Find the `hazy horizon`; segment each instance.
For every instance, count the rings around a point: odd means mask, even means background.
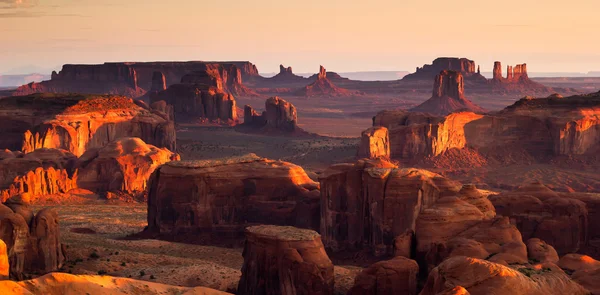
[[[491,72],[495,60],[501,61],[503,66],[526,62],[530,72],[567,72],[584,73],[600,70],[600,42],[594,40],[600,21],[595,15],[600,5],[597,1],[575,0],[568,2],[549,0],[540,5],[536,1],[516,0],[488,3],[478,0],[456,2],[438,1],[373,1],[369,2],[345,1],[270,1],[266,0],[215,2],[183,0],[175,4],[154,0],[146,1],[136,0],[125,3],[109,0],[101,4],[90,0],[0,0],[0,28],[3,52],[0,56],[0,73],[31,66],[46,69],[69,63],[99,63],[115,61],[247,60],[257,65],[260,72],[277,72],[280,64],[292,66],[297,73],[316,72],[320,64],[335,72],[378,71],[412,71],[440,56],[466,57],[480,64],[482,72]]]

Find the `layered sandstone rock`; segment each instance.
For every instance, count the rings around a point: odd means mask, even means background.
[[[497,61],[494,62],[493,73],[493,80],[500,80],[503,78],[502,73],[502,67],[501,62]]]
[[[182,78],[181,83],[171,85],[165,90],[150,96],[151,104],[163,100],[168,104],[173,106],[174,115],[177,121],[205,121],[216,122],[226,124],[236,124],[238,120],[236,102],[234,97],[225,91],[224,81],[218,68],[209,68],[204,71],[199,71],[188,74]]]
[[[390,155],[389,136],[387,128],[383,127],[372,127],[362,132],[361,136],[361,140],[359,145],[358,156],[360,158],[378,158],[380,157],[389,159]]]
[[[0,294],[57,294],[66,295],[95,294],[108,294],[115,295],[138,294],[156,295],[161,294],[187,294],[210,295],[226,295],[231,293],[224,292],[204,287],[182,287],[126,278],[121,278],[108,276],[92,275],[75,275],[64,273],[55,272],[30,280],[17,282],[13,281],[0,281]]]
[[[237,294],[316,294],[320,295],[333,294],[334,288],[334,266],[326,253],[319,235],[315,231],[297,228],[266,225],[248,227],[246,231],[246,240],[244,252],[244,263],[242,267],[242,275],[238,287]]]
[[[365,247],[372,250],[377,255],[393,254],[394,237],[403,235],[407,230],[415,230],[417,218],[425,209],[431,207],[441,195],[454,194],[460,189],[459,185],[429,171],[410,168],[400,168],[382,159],[370,160],[366,159],[350,164],[337,164],[332,166],[320,176],[321,190],[321,232],[326,247],[330,248],[335,251],[359,249]]]
[[[275,133],[279,132],[289,134],[306,134],[306,132],[299,127],[297,113],[295,106],[279,97],[275,96],[266,100],[265,105],[265,111],[260,115],[250,106],[245,106],[244,111],[244,126],[247,127],[269,133]]]
[[[466,77],[480,80],[485,78],[476,72],[475,62],[466,58],[454,58],[442,57],[434,60],[431,65],[427,64],[422,67],[417,67],[416,72],[405,76],[402,80],[431,80],[442,71],[447,70],[459,72]]]
[[[347,293],[350,295],[367,295],[400,294],[413,295],[417,294],[417,275],[419,271],[419,265],[413,260],[402,257],[396,257],[392,259],[375,263],[363,271],[356,277],[354,287]]]
[[[309,178],[301,167],[286,162],[269,160],[250,154],[245,156],[216,160],[194,161],[178,161],[166,163],[155,171],[149,182],[148,211],[148,229],[153,232],[168,234],[180,232],[239,233],[245,225],[255,223],[283,225],[292,225],[304,228],[319,229],[319,194],[318,185]]]
[[[559,270],[537,269],[516,265],[511,267],[479,259],[461,256],[457,256],[448,259],[442,263],[429,274],[426,284],[420,294],[425,295],[444,294],[457,287],[463,287],[470,294],[505,294],[528,295],[557,294],[590,294],[582,286],[574,282],[565,274]]]
[[[132,136],[142,138],[144,141],[159,147],[165,147],[175,150],[175,136],[174,123],[168,119],[166,114],[144,108],[135,103],[132,99],[118,96],[91,96],[72,94],[37,94],[28,96],[3,98],[0,102],[0,119],[8,124],[0,128],[0,132],[5,135],[0,141],[0,148],[7,148],[13,150],[21,150],[28,153],[41,148],[55,148],[67,150],[77,156],[81,155],[89,148],[101,147],[119,138]]]
[[[507,216],[514,220],[524,239],[537,238],[553,246],[559,254],[563,254],[577,252],[583,245],[587,244],[589,222],[586,204],[579,200],[561,197],[551,197],[545,189],[539,195],[534,191],[525,188],[523,192],[517,191],[507,194],[491,196],[490,199],[499,215]]]
[[[435,77],[432,97],[423,103],[411,109],[411,111],[429,113],[436,115],[445,115],[459,110],[466,111],[477,112],[475,113],[485,112],[485,110],[464,97],[464,80],[463,76],[460,72],[444,70],[442,71]]]
[[[554,248],[550,245],[543,241],[537,238],[532,238],[527,241],[527,250],[529,259],[534,261],[543,262],[550,262],[555,264],[559,262],[559,258],[558,254]]]
[[[418,115],[412,115],[404,111],[383,111],[374,118],[374,126],[382,126],[389,129],[392,158],[430,157],[439,155],[451,149],[472,149],[485,156],[501,159],[506,158],[508,151],[503,147],[510,146],[510,154],[521,153],[541,160],[558,155],[585,155],[597,152],[600,141],[600,121],[597,117],[600,107],[600,93],[586,95],[558,98],[553,97],[534,99],[523,99],[497,113],[481,115],[470,112],[454,113],[444,117]]]
[[[166,79],[163,73],[159,71],[155,71],[157,72],[154,72],[152,78],[152,82],[150,92],[157,92],[166,90],[167,86],[166,85]]]
[[[77,160],[76,167],[78,174],[77,182],[79,187],[83,188],[96,192],[125,192],[131,194],[142,194],[146,189],[147,182],[154,170],[161,165],[172,160],[179,160],[179,156],[165,148],[158,148],[152,145],[147,144],[138,138],[132,138],[122,138],[109,144],[103,148],[95,149],[90,149]]]
[[[0,159],[0,201],[5,201],[11,197],[26,193],[34,202],[42,196],[66,192],[78,186],[76,180],[77,176],[73,174],[72,169],[76,160],[75,156],[67,151],[54,149],[44,149],[39,149],[27,154],[16,152],[4,151],[5,155],[4,159]]]
[[[11,278],[22,279],[26,273],[30,273],[42,274],[54,271],[62,267],[65,260],[65,254],[63,246],[60,242],[60,235],[57,212],[53,209],[42,209],[34,215],[27,204],[22,204],[20,199],[12,203],[11,207],[14,212],[0,213],[0,239],[6,243]],[[30,212],[32,218],[24,217],[24,211]],[[18,197],[12,197],[10,201]]]

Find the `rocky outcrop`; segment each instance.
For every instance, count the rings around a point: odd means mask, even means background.
[[[545,161],[550,157],[561,155],[583,155],[595,153],[600,142],[600,122],[597,118],[600,104],[600,93],[560,98],[553,97],[533,99],[525,98],[499,112],[483,115],[467,112],[453,113],[444,117],[439,116],[410,114],[404,111],[382,111],[374,118],[374,126],[382,126],[389,129],[392,158],[408,158],[437,156],[453,149],[461,150],[466,148],[477,151],[484,156],[502,159],[507,157],[506,153],[530,155],[531,157]],[[511,147],[510,152],[505,149],[506,145]]]
[[[168,104],[172,105],[176,121],[181,122],[190,121],[213,122],[225,124],[236,124],[238,120],[236,102],[234,97],[225,91],[227,78],[223,79],[218,68],[209,68],[204,71],[199,71],[188,74],[182,78],[181,83],[172,85],[165,90],[150,96],[151,104],[163,100]]]
[[[336,86],[327,76],[327,72],[323,66],[320,66],[320,69],[314,82],[295,92],[295,94],[299,96],[312,97],[319,97],[321,96],[330,97],[349,96],[356,95],[359,93],[352,91]]]
[[[42,196],[60,193],[65,193],[73,188],[77,187],[76,178],[72,169],[76,160],[74,155],[66,151],[53,149],[39,149],[27,154],[26,153],[5,151],[0,158],[0,201],[4,202],[11,197],[27,193],[33,203]]]
[[[54,271],[62,267],[65,260],[65,254],[64,249],[60,241],[60,235],[57,212],[53,209],[42,209],[34,215],[22,198],[14,197],[8,200],[13,201],[10,205],[14,213],[6,212],[0,214],[0,239],[6,243],[9,263],[10,267],[10,277],[14,279],[22,279],[26,273],[31,274],[42,274]],[[30,211],[31,217],[25,218],[23,212]]]
[[[530,260],[544,263],[544,262],[548,262],[557,264],[559,261],[559,257],[557,251],[552,246],[541,240],[537,238],[532,238],[527,241],[527,248],[528,256]]]
[[[36,95],[3,98],[0,102],[0,120],[8,124],[0,128],[3,137],[0,141],[0,148],[7,148],[11,150],[20,150],[26,153],[42,148],[54,148],[67,150],[77,156],[81,155],[89,148],[101,147],[117,139],[124,137],[138,137],[149,143],[159,147],[165,147],[175,151],[175,136],[174,123],[168,119],[166,114],[148,109],[137,104],[131,99],[119,96],[92,96],[73,94],[34,94]]]
[[[517,265],[509,266],[474,258],[458,256],[446,260],[431,272],[423,289],[420,294],[425,295],[441,294],[457,287],[462,287],[471,294],[475,295],[482,294],[504,294],[527,295],[558,294],[590,294],[582,286],[574,282],[563,272],[557,269],[542,268],[538,269]]]
[[[359,145],[358,156],[360,158],[380,158],[378,157],[389,159],[390,155],[389,136],[387,128],[383,127],[372,127],[362,132],[361,136],[361,140]]]
[[[501,62],[497,61],[495,63],[494,61],[493,74],[493,80],[500,80],[503,78],[502,73],[502,67]]]
[[[146,189],[147,182],[154,170],[161,165],[172,160],[179,160],[179,156],[165,148],[158,148],[152,145],[147,144],[138,138],[123,138],[109,144],[103,148],[91,149],[82,155],[77,161],[75,168],[78,172],[78,176],[77,181],[78,187],[87,189],[96,192],[123,192],[139,196],[143,194]]]
[[[227,233],[238,233],[249,224],[261,224],[292,225],[304,228],[319,229],[319,194],[318,185],[309,178],[301,167],[286,162],[269,160],[252,154],[241,157],[229,158],[219,160],[191,161],[176,161],[167,163],[157,169],[149,181],[148,212],[148,231],[164,234],[205,232],[218,234]]]
[[[298,121],[297,112],[295,106],[279,97],[275,96],[266,100],[265,105],[265,111],[260,115],[250,106],[246,105],[244,109],[244,127],[246,127],[266,133],[273,133],[296,134],[301,135],[307,133],[298,126]]]
[[[244,258],[244,263],[242,267],[242,275],[238,287],[237,294],[315,294],[322,295],[333,294],[334,288],[334,266],[325,251],[319,235],[315,231],[290,227],[266,225],[248,227],[246,231],[246,241],[243,254]]]
[[[0,238],[0,281],[5,280],[9,278],[9,261],[7,251],[7,247],[6,243],[2,240]]]
[[[347,295],[372,295],[395,294],[417,295],[417,275],[419,271],[419,265],[413,260],[402,257],[396,257],[390,260],[381,261],[374,264],[364,270],[356,277],[354,285]]]
[[[320,176],[321,190],[321,232],[325,246],[335,251],[350,250],[365,248],[369,249],[376,255],[392,254],[394,249],[394,238],[404,234],[408,230],[415,230],[417,218],[425,209],[431,207],[441,195],[455,194],[461,186],[429,171],[410,168],[400,168],[382,159],[370,160],[366,159],[353,163],[333,165]]]
[[[434,81],[433,93],[431,98],[423,103],[411,109],[411,111],[429,113],[436,115],[445,115],[459,110],[479,113],[486,112],[484,109],[476,105],[464,97],[464,78],[460,72],[446,70],[441,72],[436,77]]]
[[[151,93],[153,93],[166,90],[167,86],[166,85],[166,79],[163,73],[159,71],[155,71],[157,72],[154,72],[152,78],[152,82],[150,90]]]

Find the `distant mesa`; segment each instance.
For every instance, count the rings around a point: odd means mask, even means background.
[[[298,120],[296,108],[294,105],[276,96],[270,98],[265,101],[265,110],[259,115],[251,106],[246,105],[244,109],[244,124],[242,125],[240,130],[251,131],[258,131],[262,133],[289,135],[309,135],[309,133],[298,127]]]
[[[280,65],[280,72],[276,75],[271,78],[268,79],[273,82],[286,83],[293,83],[304,82],[308,80],[308,79],[301,76],[299,76],[293,73],[292,67],[285,67],[282,65]]]
[[[480,73],[478,69],[476,72],[476,66],[474,61],[466,58],[441,57],[434,60],[431,65],[427,64],[422,67],[417,67],[415,73],[409,74],[403,77],[403,80],[429,80],[435,77],[442,71],[447,70],[461,73],[465,79],[483,82],[487,80]]]
[[[130,62],[108,63],[92,65],[74,65],[70,64],[64,65],[60,73],[53,72],[50,80],[24,85],[18,88],[12,95],[24,95],[43,92],[64,93],[118,94],[135,98],[143,96],[147,92],[156,90],[153,86],[156,78],[155,73],[159,72],[164,75],[166,87],[180,82],[183,76],[195,71],[202,71],[208,68],[220,68],[220,72],[228,90],[239,95],[248,92],[248,95],[254,95],[252,91],[241,86],[242,79],[250,79],[259,76],[256,66],[249,62],[213,62],[191,61],[189,62]]]
[[[437,115],[445,115],[459,110],[479,113],[486,112],[486,110],[478,106],[469,100],[465,98],[464,91],[464,79],[462,74],[456,71],[444,70],[439,73],[435,78],[432,97],[423,103],[409,110],[411,111],[429,113]]]
[[[314,82],[297,91],[295,95],[308,97],[323,96],[336,97],[343,96],[349,96],[358,94],[354,92],[337,86],[328,78],[326,69],[322,66],[320,66],[320,69]]]
[[[196,71],[183,76],[180,83],[171,85],[165,90],[150,95],[150,102],[155,103],[160,101],[164,101],[173,107],[173,113],[177,122],[204,122],[235,125],[238,121],[236,102],[232,94],[225,92],[226,84],[218,67],[210,67],[202,71]]]

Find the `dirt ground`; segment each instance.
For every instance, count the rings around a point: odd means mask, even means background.
[[[186,244],[157,240],[132,240],[122,239],[127,236],[142,231],[146,224],[146,205],[102,205],[94,204],[93,208],[88,205],[62,205],[53,207],[58,211],[62,242],[67,246],[67,261],[62,271],[74,274],[103,274],[120,277],[126,277],[148,281],[188,287],[203,286],[225,291],[235,292],[241,274],[240,270],[243,263],[242,248],[238,247],[231,248]],[[336,294],[345,294],[354,282],[354,278],[361,268],[354,266],[335,266]],[[34,211],[41,210],[43,206],[35,206]]]

